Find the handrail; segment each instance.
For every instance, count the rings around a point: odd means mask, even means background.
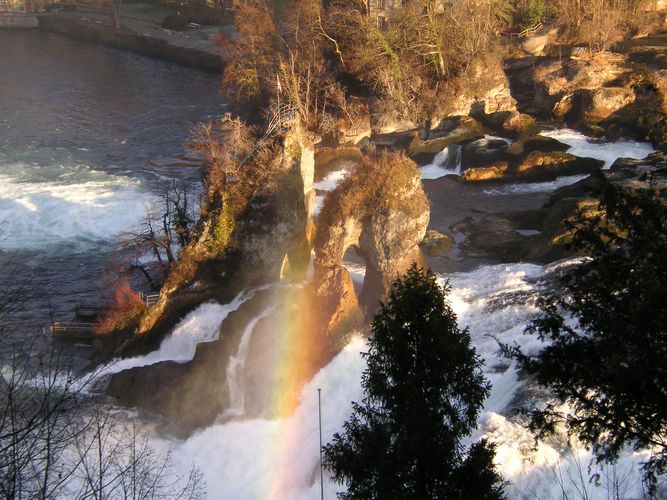
[[[240,162],[238,168],[240,169],[269,137],[273,132],[276,129],[295,119],[297,112],[296,107],[290,104],[281,106],[277,109],[267,127],[266,132]]]

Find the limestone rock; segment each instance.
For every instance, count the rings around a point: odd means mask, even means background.
[[[533,151],[517,165],[515,172],[516,176],[520,178],[534,180],[547,180],[566,175],[575,175],[579,174],[590,173],[602,167],[604,162],[590,158],[582,158],[568,153],[560,152],[546,152]]]
[[[582,99],[582,109],[581,118],[588,121],[598,121],[606,119],[626,106],[635,101],[635,93],[630,89],[619,87],[604,87],[585,93]]]
[[[540,127],[534,118],[529,115],[515,111],[509,114],[500,127],[500,130],[503,134],[513,138],[517,138],[525,136],[533,136],[539,133]]]
[[[557,32],[555,29],[547,32],[528,36],[521,44],[522,49],[529,54],[536,56],[542,55],[547,45],[551,43],[556,39]]]
[[[454,242],[453,238],[449,235],[433,229],[428,229],[420,245],[427,254],[431,256],[440,256],[452,249]]]
[[[476,167],[470,168],[464,171],[460,179],[465,182],[473,182],[497,180],[504,179],[508,172],[509,164],[505,160],[491,165],[483,167]]]
[[[570,146],[553,138],[539,135],[522,138],[507,146],[506,152],[512,155],[516,156],[529,153],[534,151],[547,152],[552,152],[556,151],[563,152],[569,150]]]
[[[367,159],[354,175],[347,178],[327,199],[318,220],[317,236],[315,242],[315,276],[327,276],[324,270],[340,267],[345,251],[353,245],[366,263],[366,273],[360,299],[362,305],[374,310],[378,300],[385,294],[396,275],[404,271],[416,260],[420,259],[419,244],[423,239],[429,220],[429,208],[417,167],[413,162],[402,156],[382,154],[372,160]]]
[[[667,115],[667,69],[663,69],[652,72],[652,78],[659,93],[661,98],[662,108],[662,113]]]
[[[589,59],[577,59],[573,58],[558,60],[550,60],[536,65],[526,77],[535,84],[534,108],[548,117],[555,113],[562,116],[567,112],[567,100],[578,90],[594,90],[602,88],[628,74],[633,70],[627,65],[626,57],[615,54],[602,54]]]

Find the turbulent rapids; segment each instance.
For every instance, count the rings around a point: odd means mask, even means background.
[[[380,154],[377,166],[356,158],[335,158],[323,170],[309,137],[299,130],[272,151],[276,171],[287,188],[248,205],[246,230],[229,256],[220,257],[211,241],[202,239],[197,248],[210,260],[197,260],[188,282],[167,285],[121,356],[101,366],[91,390],[114,403],[125,420],[144,419],[154,425],[150,439],[158,449],[171,448],[179,469],[186,475],[193,463],[202,471],[210,499],[310,499],[319,496],[318,389],[322,396],[322,438],[327,443],[350,415],[353,401],[362,400],[366,321],[394,278],[416,260],[433,267],[441,284],[451,284],[450,300],[461,328],[468,327],[492,389],[472,441],[485,436],[497,444],[496,464],[508,484],[508,497],[517,499],[566,497],[607,498],[621,481],[625,498],[641,498],[640,465],[646,454],[626,450],[616,466],[595,468],[602,479],[598,485],[588,482],[587,469],[592,456],[582,445],[559,438],[535,444],[519,410],[543,405],[548,396],[499,353],[499,343],[520,345],[527,354],[536,354],[544,344],[523,332],[538,313],[536,298],[541,291],[554,289],[555,275],[580,260],[541,255],[533,260],[552,264],[522,263],[533,256],[519,251],[552,236],[533,218],[557,188],[573,185],[587,175],[564,175],[549,181],[466,185],[460,179],[466,168],[466,145],[449,144],[419,168],[406,157],[393,162]],[[25,92],[34,102],[0,106],[0,263],[12,261],[33,277],[31,296],[20,313],[41,324],[48,320],[54,302],[56,317],[84,299],[109,296],[100,279],[107,259],[124,250],[123,235],[136,227],[160,198],[160,190],[177,178],[199,189],[197,172],[150,166],[152,160],[166,162],[181,155],[190,123],[222,112],[216,77],[184,75],[169,65],[101,48],[92,48],[49,35],[2,33],[26,62],[12,74],[0,73],[0,87],[20,88],[50,81],[52,71],[64,78],[76,66],[88,67],[79,81],[48,96],[37,87]],[[618,157],[644,158],[655,150],[650,144],[632,141],[600,142],[567,128],[544,131],[543,135],[566,145],[575,156],[596,159],[608,170]],[[421,254],[425,232],[435,225],[452,228],[454,249],[450,256]],[[473,239],[494,240],[494,235],[509,233],[525,245],[495,254]],[[35,67],[48,65],[49,49],[60,44],[77,56],[34,77]],[[226,229],[223,210],[212,209],[202,231],[221,239]],[[516,204],[529,222],[496,218],[502,205],[510,213]],[[513,141],[485,134],[478,142],[508,148]],[[341,488],[325,477],[325,493],[330,499]],[[80,366],[90,359],[87,347],[80,347]],[[97,74],[100,57],[106,61],[104,79]],[[28,116],[27,109],[45,108],[43,116]],[[485,234],[483,224],[503,229]]]

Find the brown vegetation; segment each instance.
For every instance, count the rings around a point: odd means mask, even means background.
[[[145,311],[146,305],[140,294],[132,289],[130,283],[124,282],[115,289],[113,298],[110,302],[108,312],[95,324],[95,333],[101,335],[108,334],[117,331],[125,331],[137,325],[141,314]]]
[[[630,36],[645,33],[649,30],[656,27],[658,16],[649,8],[656,3],[649,0],[556,0],[552,2],[544,2],[547,11],[558,28],[563,41],[588,45],[591,51],[600,51],[607,50],[612,44]]]

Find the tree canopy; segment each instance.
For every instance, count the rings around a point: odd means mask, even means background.
[[[562,290],[544,295],[538,301],[543,314],[528,327],[527,332],[551,342],[535,359],[528,356],[517,347],[506,348],[508,354],[518,360],[522,369],[535,376],[538,382],[552,390],[556,398],[542,410],[533,412],[531,426],[540,436],[554,432],[561,422],[568,432],[590,446],[599,461],[614,462],[625,446],[652,450],[651,456],[643,465],[646,480],[653,489],[657,474],[664,473],[667,467],[667,364],[667,309],[665,301],[667,294],[667,207],[652,188],[632,191],[616,187],[603,179],[604,187],[598,212],[585,216],[581,213],[571,225],[574,249],[589,253],[591,258],[567,272],[561,279]],[[571,411],[566,413],[559,408],[565,402]]]
[[[503,498],[503,482],[493,466],[494,447],[483,439],[466,449],[461,441],[475,429],[478,416],[490,388],[481,371],[482,363],[472,347],[469,332],[458,328],[455,314],[445,300],[447,289],[440,288],[434,274],[413,265],[405,276],[396,280],[389,294],[388,300],[374,318],[368,352],[364,354],[368,365],[361,380],[365,396],[361,403],[353,403],[353,414],[344,425],[344,433],[335,435],[332,442],[324,447],[325,464],[337,482],[345,484],[347,491],[339,498],[392,499],[457,498],[493,499]]]

